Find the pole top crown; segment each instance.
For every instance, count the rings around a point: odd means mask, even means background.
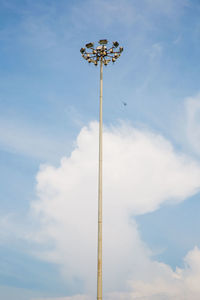
[[[89,62],[87,63],[92,63],[96,66],[97,66],[99,61],[103,61],[104,65],[106,66],[111,61],[114,63],[120,56],[123,51],[123,47],[119,47],[119,43],[116,41],[114,41],[110,47],[107,46],[108,42],[108,40],[106,39],[100,39],[98,43],[100,44],[95,47],[93,42],[88,43],[84,46],[87,48],[81,48],[80,51],[82,55],[83,58]]]

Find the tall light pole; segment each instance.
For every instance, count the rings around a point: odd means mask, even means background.
[[[102,110],[103,88],[103,65],[107,66],[110,61],[114,62],[118,59],[123,51],[123,47],[119,47],[119,43],[117,41],[113,42],[111,47],[107,47],[108,41],[105,39],[99,41],[99,45],[94,49],[94,43],[87,43],[85,48],[81,48],[80,51],[82,53],[82,57],[90,63],[93,63],[96,67],[100,61],[100,89],[99,124],[99,163],[98,186],[98,245],[97,278],[97,300],[102,300],[102,129],[103,125],[102,116]]]

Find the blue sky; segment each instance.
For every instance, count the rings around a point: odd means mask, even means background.
[[[104,147],[114,153],[113,145],[118,145],[120,150],[127,142],[127,153],[132,142],[136,146],[134,138],[123,138],[124,127],[133,136],[138,136],[141,153],[145,153],[141,163],[141,167],[131,173],[124,157],[124,174],[129,174],[130,183],[138,176],[142,180],[137,184],[144,190],[149,188],[149,180],[153,185],[159,184],[160,194],[152,190],[152,205],[141,195],[136,193],[142,204],[134,204],[124,201],[131,212],[129,217],[133,224],[133,236],[137,236],[138,248],[152,254],[144,254],[152,263],[157,262],[164,264],[175,272],[176,267],[184,269],[186,264],[184,258],[196,247],[200,247],[199,229],[200,225],[199,211],[200,207],[199,196],[200,180],[198,176],[200,168],[200,90],[199,86],[200,70],[199,58],[200,40],[200,1],[174,0],[143,0],[137,1],[123,0],[85,0],[81,1],[53,0],[36,1],[26,0],[0,0],[0,183],[1,190],[0,199],[1,228],[0,233],[0,292],[5,300],[13,300],[15,294],[20,300],[61,299],[87,299],[85,298],[64,298],[73,295],[93,293],[89,287],[91,274],[86,274],[64,256],[71,255],[76,249],[73,243],[79,228],[70,218],[62,223],[62,212],[49,213],[56,186],[57,203],[62,203],[64,210],[75,211],[75,207],[71,208],[61,198],[73,197],[73,190],[68,194],[63,182],[72,179],[79,184],[79,173],[73,157],[82,157],[86,159],[86,163],[82,165],[83,179],[92,175],[89,171],[84,173],[90,164],[85,149],[94,147],[89,143],[96,135],[95,122],[98,118],[99,70],[83,61],[79,50],[87,42],[96,42],[103,37],[111,41],[118,40],[124,48],[123,54],[116,63],[104,69],[104,101],[103,108],[105,129],[110,139]],[[67,227],[66,234],[70,235],[67,246],[52,234],[57,231],[54,222],[59,229],[62,225]],[[159,165],[147,150],[157,153],[164,164],[163,152],[169,159],[164,167],[159,169]],[[111,294],[118,290],[118,277],[111,284],[113,290],[106,290],[107,299],[113,299]],[[175,185],[164,186],[172,169],[178,174],[174,179]],[[114,190],[115,184],[105,175],[105,190]],[[124,216],[120,214],[122,224],[129,237],[129,231]],[[158,176],[154,179],[154,164],[164,182],[160,181]],[[120,292],[128,292],[125,282],[120,288]],[[128,186],[127,199],[135,193]],[[147,299],[164,299],[150,294]],[[108,165],[115,174],[110,157]],[[149,156],[152,160],[152,164],[144,159]],[[124,280],[129,278],[124,268]],[[135,295],[128,295],[129,299],[137,299]],[[132,274],[133,282],[140,280]],[[123,185],[126,175],[119,180]],[[173,295],[165,299],[174,300]],[[126,101],[127,107],[123,106],[122,101]],[[200,296],[199,291],[192,298]],[[159,153],[153,145],[158,145]],[[65,229],[60,231],[65,237]],[[137,253],[132,254],[137,261]],[[150,177],[146,178],[146,169]],[[74,194],[78,199],[76,188]]]

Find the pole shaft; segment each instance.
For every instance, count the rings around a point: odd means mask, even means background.
[[[102,113],[103,83],[103,62],[101,58],[100,67],[100,96],[99,117],[99,167],[98,188],[98,250],[97,279],[97,300],[102,300],[102,126],[103,128],[102,122]]]

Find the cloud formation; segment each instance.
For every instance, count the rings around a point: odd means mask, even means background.
[[[199,284],[200,276],[200,250],[196,247],[187,254],[184,260],[186,266],[182,269],[177,267],[175,271],[165,264],[156,262],[151,262],[150,266],[151,268],[151,277],[149,277],[145,280],[135,280],[129,281],[129,292],[119,292],[109,293],[105,295],[104,299],[109,300],[164,300],[162,299],[171,300],[191,300],[199,300],[200,290]],[[34,299],[37,300],[92,300],[93,298],[89,296],[83,295],[76,295],[71,297],[51,298],[46,298]]]
[[[185,124],[186,136],[189,143],[197,154],[200,154],[200,117],[199,119],[200,111],[200,94],[199,94],[194,97],[190,97],[185,100]]]
[[[198,262],[200,258],[199,250],[196,248],[186,256],[186,269],[178,269],[174,272],[169,266],[152,260],[151,251],[145,243],[141,240],[134,216],[154,211],[164,203],[177,203],[196,193],[200,187],[200,166],[194,161],[182,154],[176,153],[171,144],[160,135],[147,131],[133,128],[127,124],[122,124],[116,128],[104,128],[104,183],[103,202],[104,216],[103,220],[104,248],[103,254],[104,264],[104,289],[107,299],[177,299],[177,295],[182,295],[182,286],[189,291],[199,277]],[[44,244],[44,251],[36,254],[44,259],[59,264],[62,272],[68,282],[75,286],[78,282],[82,282],[84,286],[83,292],[94,298],[96,285],[97,196],[98,124],[94,122],[83,128],[77,138],[76,147],[69,157],[64,157],[57,168],[50,165],[42,166],[37,176],[37,186],[38,200],[33,202],[31,211],[40,222],[40,230],[37,234],[37,241]],[[194,293],[199,292],[197,283],[196,290],[193,288]],[[84,298],[65,298],[69,299],[86,299]]]
[[[16,118],[5,118],[1,116],[0,125],[0,148],[7,151],[11,153],[15,153],[23,155],[45,161],[54,161],[59,158],[63,151],[63,141],[60,137],[56,138],[50,133],[47,130],[42,132],[41,128],[34,125],[30,126],[29,123]],[[67,149],[67,145],[65,145],[65,149]]]

